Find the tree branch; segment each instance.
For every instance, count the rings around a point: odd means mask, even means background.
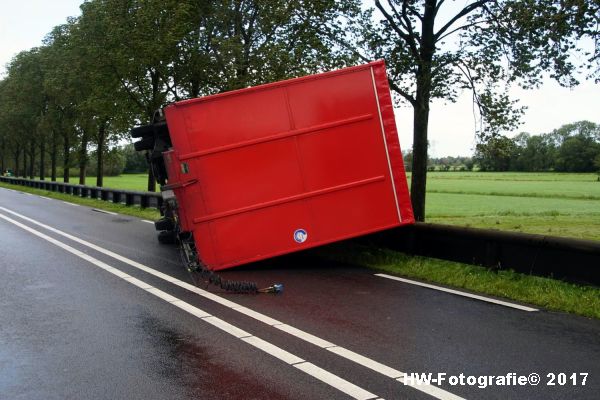
[[[404,98],[413,106],[416,104],[416,100],[409,94],[405,91],[403,90],[390,79],[388,77],[388,82],[391,89],[400,95]]]
[[[438,41],[443,39],[451,35],[456,32],[469,27],[478,25],[479,24],[493,21],[493,19],[486,19],[484,20],[477,21],[467,24],[463,25],[452,30],[452,31],[448,32],[441,36],[435,39]]]
[[[434,36],[436,41],[457,21],[463,17],[469,14],[478,8],[493,0],[480,0],[470,4],[464,8],[457,14],[437,32]]]
[[[376,6],[384,16],[392,28],[408,45],[410,49],[413,56],[418,60],[420,59],[420,55],[415,43],[414,37],[408,33],[403,31],[394,20],[393,16],[389,14],[381,4],[379,0],[376,0],[375,3]],[[400,22],[402,23],[402,19]]]

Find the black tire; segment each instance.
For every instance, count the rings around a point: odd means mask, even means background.
[[[177,240],[176,233],[173,231],[160,231],[157,237],[159,242],[159,243],[164,244],[173,245],[171,244],[176,244]]]
[[[173,219],[168,217],[164,217],[154,222],[155,228],[158,231],[172,231],[175,229],[175,225]]]
[[[154,148],[155,141],[153,136],[148,136],[150,137],[145,137],[143,138],[139,141],[134,143],[134,147],[136,151],[151,150]]]
[[[162,121],[155,123],[153,126],[157,136],[169,139],[169,132],[168,127],[166,121]]]
[[[132,138],[139,138],[149,136],[153,136],[154,132],[154,129],[152,124],[148,125],[145,125],[137,127],[131,129],[130,134]]]

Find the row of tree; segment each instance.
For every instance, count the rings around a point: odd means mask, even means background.
[[[68,182],[73,168],[78,168],[79,182],[84,185],[90,164],[90,151],[95,155],[96,186],[102,186],[106,156],[110,147],[125,138],[132,125],[149,122],[155,110],[171,102],[345,66],[355,62],[357,57],[334,45],[331,39],[342,35],[336,21],[342,14],[347,21],[360,12],[360,2],[313,1],[233,1],[95,0],[83,3],[81,16],[54,28],[45,38],[43,46],[19,53],[8,65],[6,78],[0,82],[0,161],[2,170],[10,168],[18,175],[55,179],[58,171],[62,170],[64,180]],[[150,176],[148,189],[153,190],[154,181]]]
[[[365,10],[362,0],[86,0],[81,6],[81,15],[51,30],[41,47],[19,53],[9,64],[7,77],[0,81],[0,161],[2,169],[9,168],[22,175],[55,178],[60,166],[67,181],[72,168],[77,168],[80,183],[85,183],[91,150],[96,153],[96,184],[101,186],[107,149],[122,139],[133,124],[147,123],[156,109],[177,100],[206,95],[382,58],[387,62],[390,86],[397,99],[414,107],[414,122],[411,197],[417,221],[424,220],[429,106],[433,99],[455,100],[462,89],[471,90],[481,123],[478,133],[483,141],[516,126],[522,111],[506,94],[506,85],[537,86],[546,72],[565,86],[577,85],[577,75],[599,79],[600,52],[598,19],[600,4],[593,0],[472,0],[458,3],[444,0],[374,0],[374,8]],[[593,49],[580,48],[580,41],[592,38]],[[149,191],[155,182],[149,175]]]
[[[474,160],[481,171],[548,171],[571,172],[591,172],[600,171],[600,125],[587,121],[582,121],[574,123],[567,124],[549,133],[540,135],[531,135],[527,133],[521,133],[512,139],[502,135],[495,137],[486,142],[477,145]]]

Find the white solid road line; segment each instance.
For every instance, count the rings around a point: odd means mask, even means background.
[[[146,223],[153,224],[155,223],[149,220],[142,219],[141,221]]]
[[[0,207],[4,211],[92,249],[152,275],[195,293],[205,298],[248,316],[316,346],[320,347],[378,373],[394,379],[400,376],[404,376],[404,372],[396,370],[369,358],[358,354],[294,327],[278,321],[258,312],[249,309],[236,303],[182,281],[130,259],[79,238],[8,209]],[[439,393],[435,397],[441,400],[459,400],[459,397],[438,387],[436,391],[428,387],[434,385],[422,384],[410,387],[428,394]],[[336,347],[339,350],[333,351]]]
[[[147,292],[195,316],[200,319],[274,357],[279,359],[338,390],[356,399],[365,400],[378,398],[378,396],[342,378],[316,366],[294,355],[219,318],[211,315],[198,308],[146,283],[127,274],[122,271],[107,264],[62,242],[44,234],[0,213],[0,218],[42,239],[47,241],[68,252],[85,260],[127,282],[141,288]]]
[[[377,276],[405,283],[419,286],[449,293],[461,296],[496,304],[529,312],[540,311],[538,309],[496,299],[456,290],[407,279],[385,274],[374,274]]]
[[[79,207],[79,204],[71,203],[66,201],[62,201],[63,203],[71,206],[75,206]],[[41,197],[40,195],[39,197]]]

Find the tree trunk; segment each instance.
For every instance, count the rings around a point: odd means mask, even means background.
[[[88,133],[84,130],[82,135],[81,146],[79,154],[79,185],[85,185],[86,172],[88,161],[87,147],[88,145]]]
[[[23,178],[27,178],[27,144],[26,142],[23,146]]]
[[[40,167],[39,172],[40,180],[45,180],[45,157],[46,153],[45,146],[45,137],[41,137],[40,148]]]
[[[35,141],[31,139],[30,146],[30,158],[29,171],[29,175],[30,179],[34,179],[35,178],[34,174],[35,154]]]
[[[420,40],[419,64],[417,68],[416,83],[416,93],[414,105],[413,148],[413,160],[411,182],[411,199],[415,220],[424,222],[425,218],[426,183],[428,157],[427,153],[428,142],[427,138],[428,132],[429,106],[431,95],[432,67],[433,55],[435,51],[435,42],[434,29],[436,0],[426,0],[422,24],[422,32]]]
[[[18,145],[14,155],[15,160],[15,164],[14,175],[16,177],[20,176],[19,164],[20,160],[20,154],[21,152]]]
[[[428,161],[427,150],[427,136],[429,109],[428,104],[415,104],[414,108],[413,145],[413,154],[411,184],[411,200],[416,221],[425,221],[426,182],[427,166]]]
[[[155,192],[156,190],[156,181],[151,167],[149,164],[148,179],[148,183],[147,190],[150,192]]]
[[[156,192],[156,182],[151,165],[152,164],[148,163],[148,175],[147,190],[150,192]],[[158,79],[153,80],[153,102],[155,103],[157,102],[158,84]],[[148,110],[149,120],[151,124],[153,122],[153,118],[154,110]],[[151,154],[153,150],[146,153],[147,160],[150,161]]]
[[[56,181],[57,156],[57,135],[55,130],[53,130],[52,138],[50,155],[51,163],[51,181]]]
[[[5,142],[3,138],[2,142],[2,146],[0,156],[0,175],[4,174],[5,170]]]
[[[69,180],[70,168],[69,169],[70,163],[70,142],[68,134],[64,135],[63,150],[63,181],[68,184]]]
[[[103,175],[104,157],[103,159],[106,136],[106,122],[102,122],[100,126],[98,131],[97,142],[97,157],[96,186],[101,187],[103,186]]]

